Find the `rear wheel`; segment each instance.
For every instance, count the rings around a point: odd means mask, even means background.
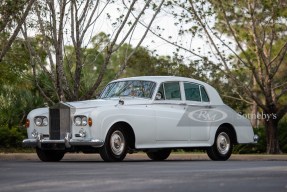
[[[171,149],[162,149],[157,151],[151,152],[147,152],[147,156],[152,160],[157,161],[162,161],[168,158],[171,152]]]
[[[100,149],[100,154],[103,160],[108,162],[121,161],[124,159],[127,153],[127,140],[125,132],[119,127],[115,127],[110,130],[107,135],[104,146],[101,148]]]
[[[229,159],[232,153],[233,148],[233,144],[231,138],[232,138],[231,135],[230,131],[226,128],[220,128],[217,132],[215,138],[214,144],[206,150],[209,157],[211,160],[220,161],[224,161]]]
[[[36,152],[40,160],[44,162],[57,162],[59,161],[64,157],[65,153],[64,151],[52,150],[43,150],[39,148],[36,148]]]

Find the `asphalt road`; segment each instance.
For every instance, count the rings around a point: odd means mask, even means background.
[[[162,162],[155,162],[144,159],[132,159],[119,163],[106,163],[99,160],[65,160],[55,163],[45,163],[35,159],[14,159],[6,160],[0,159],[0,191],[3,192],[30,192],[37,191],[41,192],[52,191],[59,192],[70,191],[68,192],[76,191],[83,192],[88,191],[95,192],[118,191],[132,192],[137,191],[149,192],[158,191],[166,192],[173,191],[177,192],[200,191],[215,191],[242,192],[256,191],[265,192],[278,192],[282,191],[287,192],[287,161],[281,160],[274,161],[270,160],[231,160],[224,162],[217,162],[206,160],[187,160],[173,159]]]

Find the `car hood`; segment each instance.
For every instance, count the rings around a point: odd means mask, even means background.
[[[124,101],[124,104],[122,105],[135,105],[139,104],[141,105],[146,104],[150,104],[151,102],[151,100],[150,99],[132,98],[120,98],[122,99],[117,98],[114,98],[110,99],[103,99],[89,100],[73,102],[67,102],[67,104],[73,107],[78,108],[91,108],[109,106],[114,105],[118,105],[120,100]]]

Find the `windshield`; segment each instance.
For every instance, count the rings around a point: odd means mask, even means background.
[[[107,85],[103,91],[100,97],[100,98],[105,99],[103,98],[123,97],[132,97],[147,98],[151,98],[155,87],[155,83],[150,81],[142,81],[136,80],[133,80],[129,81],[124,81],[114,82]]]

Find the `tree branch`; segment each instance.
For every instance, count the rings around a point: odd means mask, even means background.
[[[195,18],[203,29],[205,33],[210,41],[216,52],[220,58],[224,66],[226,71],[222,70],[223,73],[232,80],[235,84],[239,86],[241,82],[240,82],[233,76],[231,71],[229,68],[229,67],[224,58],[217,47],[209,32],[206,27],[206,24],[203,23],[201,18],[200,17],[197,13],[194,7],[192,0],[189,0],[191,6],[191,10],[193,13],[195,17]],[[248,95],[258,104],[258,106],[262,107],[262,109],[266,109],[265,105],[261,102],[260,98],[254,94],[250,88],[246,86],[242,87],[247,91]],[[255,71],[254,67],[251,68]],[[232,30],[232,28],[228,28],[231,30]],[[221,0],[220,2],[222,3]],[[240,42],[239,45],[240,47]]]
[[[56,78],[54,74],[55,69],[55,65],[53,60],[51,50],[49,49],[50,45],[48,43],[49,41],[45,31],[46,31],[44,27],[43,20],[41,19],[40,12],[39,10],[37,0],[35,3],[35,7],[36,13],[38,20],[40,28],[40,32],[42,33],[42,36],[44,39],[43,43],[46,48],[47,48],[46,50],[48,55],[51,71],[51,76],[53,80],[53,83],[56,82]]]
[[[118,50],[119,46],[115,48],[114,47],[115,44],[117,40],[119,35],[122,31],[122,30],[126,23],[133,9],[136,2],[136,0],[133,0],[133,1],[130,6],[126,15],[125,16],[125,17],[118,30],[117,33],[116,33],[114,38],[110,45],[111,52],[116,52],[114,51]]]
[[[25,21],[28,14],[31,9],[32,6],[35,1],[36,0],[30,0],[29,3],[26,8],[25,11],[22,16],[17,25],[16,29],[15,29],[13,34],[9,39],[5,46],[3,47],[1,52],[0,55],[0,62],[1,62],[3,58],[6,54],[10,48],[12,44],[16,38],[22,26]]]
[[[142,43],[150,29],[150,28],[156,17],[160,11],[162,6],[164,2],[164,0],[162,0],[154,15],[153,16],[148,25],[146,28],[144,35],[143,35],[138,43],[131,53],[126,57],[124,62],[121,65],[120,69],[116,75],[115,78],[117,78],[122,74],[125,69],[127,65],[128,60],[131,58],[131,57],[137,50]],[[143,10],[144,11],[145,7]],[[137,20],[138,22],[138,17]]]
[[[122,40],[118,45],[116,49],[114,50],[117,50],[126,40],[133,30],[136,25],[137,25],[140,18],[144,13],[144,12],[148,6],[150,4],[151,0],[148,0],[145,5],[141,12],[140,13],[136,18],[135,16],[135,20],[133,24],[130,28],[128,32],[127,32],[125,36]],[[162,3],[160,6],[161,8]],[[126,6],[125,3],[124,5]],[[133,13],[132,15],[134,16]],[[154,20],[153,18],[152,20]]]
[[[51,104],[55,104],[54,103],[46,94],[42,88],[39,84],[38,77],[37,78],[36,61],[35,63],[34,58],[38,60],[39,60],[39,57],[36,56],[35,51],[31,45],[29,38],[28,38],[26,30],[24,30],[23,28],[21,29],[25,39],[26,39],[25,44],[28,49],[30,56],[30,62],[32,69],[33,76],[34,82],[36,86],[40,92],[40,93],[45,99],[45,100]],[[46,69],[46,68],[41,65],[42,69],[47,73],[49,74]],[[41,62],[42,61],[38,62],[41,63]],[[57,92],[56,93],[57,95]]]

